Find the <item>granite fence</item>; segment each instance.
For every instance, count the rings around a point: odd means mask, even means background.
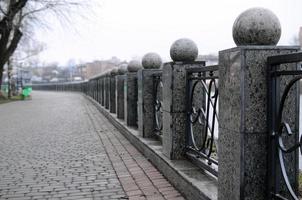
[[[233,37],[237,47],[220,51],[218,65],[208,66],[205,61],[196,61],[198,54],[198,48],[192,40],[183,38],[174,42],[171,47],[170,54],[173,61],[163,64],[159,55],[155,53],[146,54],[141,62],[133,61],[109,72],[103,73],[83,82],[43,84],[33,85],[34,90],[73,91],[81,92],[91,97],[111,113],[116,113],[117,118],[125,121],[127,125],[138,129],[140,135],[145,138],[153,137],[161,141],[164,155],[168,158],[174,160],[188,159],[205,171],[207,175],[216,179],[218,187],[218,199],[232,200],[241,199],[298,199],[298,155],[301,144],[299,137],[299,87],[296,83],[302,78],[302,74],[297,63],[302,61],[302,54],[297,46],[277,46],[281,33],[281,28],[278,19],[271,11],[260,8],[253,8],[242,13],[236,20],[233,27]]]

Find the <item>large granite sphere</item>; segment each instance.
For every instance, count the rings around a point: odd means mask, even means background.
[[[129,71],[127,72],[136,72],[140,69],[142,69],[142,65],[140,61],[136,60],[133,60],[129,62],[127,70]]]
[[[110,76],[111,72],[109,71],[105,71],[105,75],[106,77]]]
[[[127,66],[129,65],[125,64],[124,64],[120,65],[120,67],[118,69],[118,74],[121,75],[125,74],[127,71]]]
[[[114,76],[118,74],[118,70],[119,69],[115,68],[111,70],[110,73],[111,76]]]
[[[267,9],[263,8],[252,8],[245,11],[238,16],[233,25],[233,39],[237,46],[244,45],[276,45],[280,39],[281,33],[281,26],[279,20],[275,14],[271,11]]]
[[[191,40],[186,38],[181,38],[183,39],[176,40],[172,45],[170,49],[170,55],[173,61],[195,61],[198,55],[198,50],[197,46],[194,41]]]
[[[161,67],[162,61],[161,57],[156,53],[149,53],[145,54],[142,60],[142,64],[145,69],[159,69]]]

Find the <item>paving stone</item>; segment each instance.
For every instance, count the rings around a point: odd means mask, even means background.
[[[85,195],[91,195],[91,190],[87,191],[82,191],[78,188],[85,185],[94,191],[107,189],[112,190],[112,188],[125,195],[109,159],[100,142],[95,130],[92,130],[90,120],[87,116],[87,100],[78,94],[48,93],[39,93],[33,92],[33,100],[13,103],[0,106],[0,137],[2,138],[0,142],[0,178],[1,182],[0,189],[0,194],[1,198],[21,199],[30,198],[35,199],[77,197],[79,199],[84,199]],[[94,181],[103,183],[104,187],[94,184]],[[117,195],[115,192],[110,195]]]
[[[169,187],[168,195],[181,196],[143,155],[133,147],[86,98],[77,93],[34,92],[32,100],[15,102],[0,105],[0,181],[0,199],[7,199],[109,199],[167,199],[164,194],[157,184]]]

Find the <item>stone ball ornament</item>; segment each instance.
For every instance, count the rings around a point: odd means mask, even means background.
[[[112,71],[105,71],[105,75],[104,73],[105,76],[110,76],[111,72]]]
[[[248,45],[276,45],[281,37],[281,26],[278,18],[273,12],[269,10],[264,8],[257,7],[255,8],[251,8],[243,12],[238,16],[233,25],[233,40],[237,46]]]
[[[133,60],[129,62],[127,70],[129,71],[127,72],[136,72],[140,69],[142,69],[142,65],[140,61],[136,60]]]
[[[156,53],[150,52],[152,53],[149,53],[145,54],[142,60],[142,64],[144,69],[158,69],[160,68],[162,64],[162,60],[160,56]]]
[[[111,76],[114,76],[118,74],[118,70],[119,69],[115,68],[111,70],[110,73]]]
[[[119,66],[118,70],[118,74],[121,75],[125,74],[127,71],[128,64],[127,66],[127,64],[123,64]]]
[[[179,61],[186,62],[195,61],[198,55],[198,50],[197,46],[193,40],[186,38],[182,38],[177,40],[171,45],[170,51],[170,55],[173,61]]]

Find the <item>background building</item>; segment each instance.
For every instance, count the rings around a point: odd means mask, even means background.
[[[100,74],[106,71],[113,69],[113,68],[117,68],[121,63],[121,62],[118,58],[114,57],[110,58],[112,59],[106,60],[96,61],[89,63],[85,64],[86,70],[86,75],[85,79],[88,79],[98,74]]]

